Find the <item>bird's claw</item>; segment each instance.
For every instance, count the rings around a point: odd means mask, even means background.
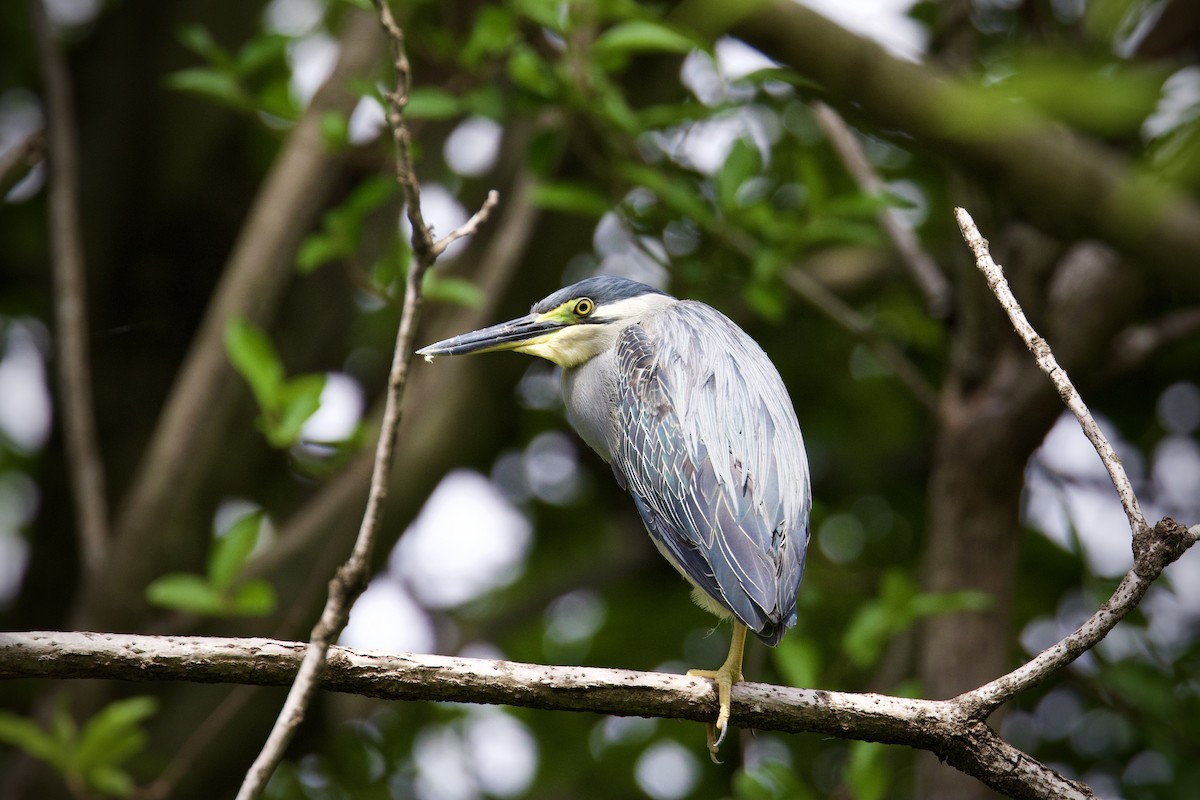
[[[717,757],[720,747],[728,733],[731,704],[731,694],[732,684],[744,680],[740,668],[731,668],[728,664],[717,670],[692,669],[687,672],[688,676],[712,679],[717,684],[719,704],[719,713],[715,723],[708,723],[706,727],[707,744],[711,760],[715,763],[721,763]]]

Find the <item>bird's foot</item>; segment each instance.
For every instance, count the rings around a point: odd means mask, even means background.
[[[706,678],[715,681],[718,689],[719,713],[715,724],[711,723],[707,724],[707,740],[710,757],[714,763],[721,763],[717,758],[718,751],[728,732],[728,724],[731,706],[731,690],[733,684],[744,680],[739,664],[735,666],[727,663],[717,670],[692,669],[687,672],[689,676]]]

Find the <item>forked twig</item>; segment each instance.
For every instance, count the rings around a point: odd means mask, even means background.
[[[1188,529],[1167,517],[1151,528],[1146,522],[1119,458],[1097,424],[1064,370],[1057,362],[1048,344],[1034,331],[1004,277],[1002,269],[991,257],[988,246],[969,214],[963,208],[955,208],[956,220],[981,272],[1040,367],[1051,379],[1067,407],[1072,411],[1103,462],[1117,491],[1133,532],[1134,563],[1110,598],[1076,630],[1013,671],[956,698],[970,716],[983,718],[1015,695],[1040,683],[1093,647],[1138,604],[1165,567],[1177,559],[1196,542],[1200,526]]]
[[[408,270],[404,303],[386,391],[384,411],[376,449],[366,507],[351,555],[331,579],[326,604],[306,646],[304,657],[267,741],[247,773],[237,796],[239,800],[249,800],[260,796],[301,721],[317,687],[330,647],[347,623],[353,603],[366,587],[369,567],[380,523],[401,415],[401,401],[406,387],[415,331],[422,302],[422,278],[448,243],[473,233],[487,217],[499,198],[494,190],[482,207],[468,222],[440,240],[435,240],[421,213],[419,184],[414,173],[408,130],[403,116],[412,74],[404,47],[404,36],[384,0],[377,1],[381,23],[392,41],[398,88],[387,96],[389,107],[388,118],[397,147],[396,177],[404,192],[412,225],[413,262]]]

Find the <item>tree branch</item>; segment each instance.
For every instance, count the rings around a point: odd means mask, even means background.
[[[710,681],[685,676],[588,667],[552,666],[429,655],[372,653],[333,646],[319,682],[324,689],[392,700],[421,700],[500,704],[540,709],[709,721],[715,712],[716,692]],[[733,688],[732,722],[740,727],[796,733],[805,732],[907,746],[931,751],[954,766],[1013,798],[1095,798],[1087,787],[1065,777],[1002,741],[984,722],[968,716],[956,701],[938,701],[793,688],[743,682]],[[89,633],[0,633],[0,677],[102,678],[135,681],[179,680],[206,683],[287,685],[305,659],[306,644],[266,639],[232,639]]]
[[[390,123],[397,148],[396,177],[407,199],[408,214],[412,227],[413,263],[409,266],[402,312],[387,386],[383,416],[376,447],[366,507],[352,552],[330,582],[326,604],[312,633],[289,693],[263,748],[247,772],[237,795],[238,800],[251,800],[260,796],[304,717],[327,661],[327,652],[348,621],[352,605],[366,587],[386,495],[401,416],[401,403],[406,387],[414,337],[422,303],[422,278],[448,244],[475,231],[498,201],[497,193],[492,191],[481,209],[465,224],[440,241],[435,241],[421,213],[420,188],[413,166],[409,134],[403,115],[412,79],[401,29],[397,26],[385,0],[377,2],[381,23],[392,41],[398,89],[388,95]]]
[[[955,121],[979,119],[978,95],[938,67],[898,59],[873,42],[853,34],[800,3],[783,0],[691,0],[678,6],[675,19],[709,36],[734,35],[825,87],[830,104],[869,119],[881,128],[905,132],[913,145],[952,161],[1012,199],[1042,229],[1062,239],[1093,238],[1107,242],[1156,271],[1174,285],[1200,291],[1200,203],[1115,154],[1103,144],[1074,133],[1025,108],[1019,124],[965,125]]]
[[[56,41],[41,0],[30,0],[29,7],[44,83],[49,123],[47,141],[50,164],[49,207],[51,248],[53,256],[55,322],[57,364],[67,469],[74,501],[83,573],[89,576],[102,568],[109,545],[109,518],[104,469],[100,455],[94,413],[88,338],[84,245],[80,221],[78,141],[68,66]]]

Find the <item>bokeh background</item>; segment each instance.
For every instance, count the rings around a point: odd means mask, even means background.
[[[976,273],[950,213],[959,204],[973,213],[1031,318],[1076,381],[1128,468],[1148,517],[1200,522],[1200,12],[1193,0],[831,0],[742,8],[736,3],[415,1],[393,5],[406,34],[415,88],[408,107],[427,217],[442,235],[466,219],[494,187],[502,202],[480,234],[449,249],[427,287],[422,343],[516,315],[557,287],[598,272],[633,277],[718,306],[763,344],[790,388],[811,458],[816,506],[798,626],[776,650],[750,645],[747,677],[791,685],[945,698],[997,676],[1068,632],[1100,604],[1130,565],[1130,533],[1106,473]],[[409,251],[379,94],[395,81],[370,4],[343,1],[35,0],[0,6],[0,153],[35,153],[6,171],[0,215],[0,627],[305,638],[357,529]],[[340,642],[356,647],[677,672],[722,661],[728,632],[690,602],[686,585],[656,553],[608,468],[568,430],[551,364],[503,354],[414,364],[377,569]],[[740,732],[711,765],[697,724],[321,695],[269,790],[271,798],[830,798],[989,797],[977,783],[907,749],[816,737]],[[282,702],[282,691],[230,687],[12,681],[1,683],[0,794],[8,798],[112,795],[231,796]],[[1111,798],[1190,798],[1200,783],[1200,555],[1188,553],[1096,651],[992,718],[1007,740]],[[107,532],[97,558],[87,556],[66,445],[53,257],[65,238],[50,228],[55,184],[33,136],[53,125],[33,10],[42,8],[72,90],[89,352]],[[77,758],[55,768],[27,755],[35,736],[11,720],[28,719]],[[87,735],[114,745],[78,754]]]

